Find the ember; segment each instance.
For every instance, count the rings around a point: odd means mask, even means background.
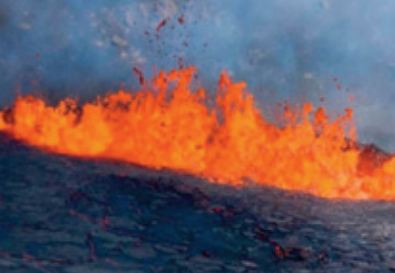
[[[177,20],[178,20],[179,24],[184,24],[185,22],[185,20],[184,15],[180,15],[182,16],[179,16]]]
[[[140,85],[143,86],[145,81],[144,76],[142,72],[139,68],[135,67],[133,67],[133,72],[138,78]]]
[[[160,21],[156,28],[156,31],[159,32],[160,32],[162,28],[166,26],[167,22],[168,19],[164,19]]]
[[[168,168],[207,178],[215,182],[241,186],[247,178],[259,184],[308,193],[327,198],[366,199],[395,199],[395,160],[390,156],[374,156],[375,150],[358,147],[351,109],[346,110],[345,114],[333,120],[329,119],[323,108],[315,109],[312,104],[306,104],[299,110],[286,109],[283,119],[287,122],[281,127],[271,124],[255,105],[253,95],[247,92],[245,82],[233,83],[226,73],[221,74],[214,107],[207,107],[206,90],[191,91],[189,85],[195,73],[194,67],[161,73],[147,86],[153,86],[151,91],[141,91],[134,94],[122,90],[112,93],[79,107],[77,101],[70,99],[63,100],[55,107],[47,105],[41,98],[29,96],[18,98],[11,110],[2,113],[0,129],[25,142],[52,152],[76,156],[113,159],[142,165],[157,169]],[[377,158],[381,161],[373,163],[365,162]]]

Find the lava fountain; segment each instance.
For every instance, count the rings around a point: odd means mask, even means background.
[[[283,189],[303,192],[326,198],[355,199],[395,199],[395,158],[388,156],[378,164],[370,164],[376,157],[366,156],[357,140],[356,131],[353,124],[351,109],[346,109],[344,114],[334,119],[328,118],[323,108],[316,108],[309,102],[298,110],[285,109],[282,119],[286,122],[280,126],[270,122],[255,105],[253,95],[248,92],[244,82],[234,83],[226,73],[221,74],[215,97],[209,97],[204,89],[191,90],[190,84],[195,72],[194,67],[166,72],[161,72],[138,92],[132,93],[122,90],[99,97],[94,101],[80,106],[76,100],[67,97],[55,106],[50,106],[42,98],[30,96],[18,97],[11,108],[0,113],[0,130],[28,144],[56,153],[83,157],[119,160],[158,169],[165,168],[188,173],[206,178],[215,183],[224,183],[240,186],[247,181]]]

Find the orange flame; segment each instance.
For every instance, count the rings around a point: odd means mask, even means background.
[[[47,105],[43,99],[30,96],[17,98],[12,109],[1,113],[0,129],[27,143],[53,152],[77,156],[115,159],[156,168],[169,168],[208,178],[215,182],[241,185],[247,179],[263,185],[304,192],[327,198],[372,199],[395,199],[395,159],[390,159],[367,171],[361,161],[361,150],[356,146],[356,135],[352,120],[352,110],[348,109],[344,115],[332,121],[328,118],[323,108],[314,109],[313,104],[307,104],[299,111],[286,110],[284,114],[286,125],[279,127],[269,122],[255,105],[253,95],[247,92],[245,83],[233,83],[226,73],[221,75],[213,107],[207,107],[206,90],[191,91],[189,85],[195,71],[194,67],[166,73],[162,72],[152,81],[152,91],[141,91],[134,94],[123,91],[112,93],[79,107],[77,101],[70,99],[63,100],[55,107]]]

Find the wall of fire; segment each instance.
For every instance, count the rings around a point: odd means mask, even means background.
[[[31,92],[43,94],[50,100],[56,100],[67,95],[89,99],[100,93],[117,88],[121,85],[137,88],[138,82],[131,69],[136,66],[148,76],[159,69],[168,69],[183,65],[196,65],[199,69],[199,81],[210,88],[214,88],[219,72],[225,68],[237,79],[246,80],[261,106],[269,109],[277,101],[285,100],[296,102],[308,100],[319,103],[322,96],[326,98],[324,103],[334,112],[351,105],[355,108],[360,135],[363,141],[376,143],[395,152],[395,111],[393,105],[395,101],[395,52],[393,48],[395,40],[395,2],[391,0],[372,1],[366,0],[187,0],[102,0],[91,1],[70,0],[1,0],[0,5],[0,105],[4,106],[11,103],[16,94]],[[355,98],[350,102],[350,95]]]

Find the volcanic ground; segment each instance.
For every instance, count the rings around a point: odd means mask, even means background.
[[[329,201],[309,196],[250,185],[242,189],[212,184],[197,178],[168,171],[156,171],[115,162],[92,161],[54,155],[30,148],[1,134],[0,146],[0,272],[169,272],[389,272],[395,272],[395,220],[393,216],[395,204],[388,202],[361,202]]]

